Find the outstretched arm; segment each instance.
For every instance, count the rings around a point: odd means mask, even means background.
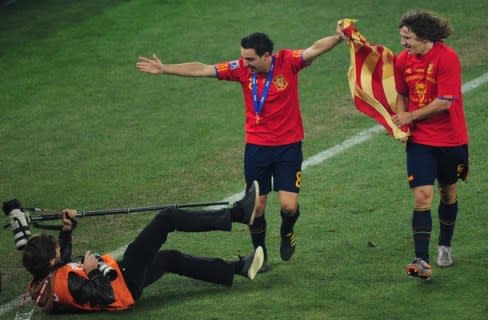
[[[331,36],[326,37],[315,41],[313,45],[304,50],[303,54],[303,58],[305,62],[310,63],[318,57],[328,51],[334,48],[340,42],[345,39],[345,35],[342,32],[339,25],[336,30],[336,34]]]
[[[141,57],[140,56],[136,64],[136,68],[140,71],[156,75],[165,74],[189,77],[216,77],[216,71],[213,65],[210,65],[199,62],[192,62],[177,64],[163,64],[157,56],[154,53],[151,58]]]

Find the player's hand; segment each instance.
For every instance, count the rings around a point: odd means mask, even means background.
[[[92,251],[87,251],[84,258],[83,263],[83,268],[87,274],[92,271],[98,268],[98,260],[95,255],[90,252]]]
[[[343,40],[347,40],[349,38],[344,34],[343,30],[342,25],[338,24],[336,28],[336,33],[342,41]]]
[[[64,231],[72,231],[73,229],[73,222],[75,219],[77,214],[77,210],[71,209],[64,209],[62,213],[63,226],[62,229]]]
[[[164,73],[164,66],[156,55],[157,54],[152,54],[152,58],[148,58],[140,56],[136,64],[136,67],[139,71],[157,75],[158,74],[160,74]]]
[[[392,116],[392,120],[395,125],[400,128],[401,127],[405,125],[407,125],[411,123],[413,119],[412,114],[409,112],[398,112]]]

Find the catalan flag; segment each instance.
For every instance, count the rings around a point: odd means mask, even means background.
[[[350,19],[343,19],[337,22],[348,39],[348,45],[350,52],[350,66],[348,72],[348,80],[350,89],[356,108],[363,113],[373,118],[384,127],[388,132],[401,141],[407,141],[409,134],[409,127],[399,128],[393,123],[391,117],[396,111],[396,94],[394,75],[394,63],[395,57],[391,50],[380,45],[373,45],[369,44],[365,37],[359,32],[355,25],[356,20]]]

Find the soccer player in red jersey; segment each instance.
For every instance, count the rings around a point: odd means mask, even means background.
[[[441,41],[450,35],[451,30],[447,20],[433,13],[419,10],[405,13],[402,17],[399,24],[402,47],[406,48],[398,55],[395,64],[395,80],[398,93],[397,104],[398,113],[392,117],[397,126],[409,125],[411,133],[406,146],[408,181],[415,200],[412,222],[415,256],[414,261],[407,266],[407,274],[424,278],[431,278],[432,270],[429,260],[429,245],[432,228],[431,208],[433,200],[434,182],[438,181],[440,193],[440,202],[438,208],[438,214],[440,225],[437,266],[446,267],[453,265],[451,242],[458,211],[458,201],[456,187],[458,179],[466,179],[468,170],[468,134],[463,107],[463,103],[460,59],[454,50]]]
[[[212,77],[222,80],[239,82],[243,92],[245,108],[245,138],[244,173],[247,187],[255,180],[260,184],[260,195],[256,218],[250,228],[253,245],[263,247],[267,262],[267,252],[265,244],[266,221],[264,216],[268,193],[273,189],[278,192],[282,222],[280,230],[281,237],[280,256],[285,262],[291,258],[295,249],[296,241],[293,227],[299,216],[298,195],[301,185],[301,173],[302,155],[301,142],[304,136],[298,93],[298,74],[300,70],[310,65],[316,58],[335,47],[344,38],[338,27],[335,35],[316,40],[309,48],[296,50],[283,49],[273,53],[273,43],[267,35],[259,32],[253,33],[241,39],[241,58],[212,65],[198,62],[175,64],[163,64],[155,54],[151,58],[139,57],[136,67],[139,71],[157,75],[164,74],[192,77]]]

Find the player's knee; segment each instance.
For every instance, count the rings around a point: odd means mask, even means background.
[[[457,194],[456,189],[454,184],[452,185],[441,185],[440,188],[440,197],[442,202],[446,204],[452,204],[456,202],[457,200]]]
[[[281,214],[284,215],[288,216],[292,216],[296,214],[298,210],[297,211],[298,207],[296,206],[283,206],[281,209]]]
[[[415,207],[418,208],[430,208],[432,204],[433,195],[433,191],[429,188],[419,188],[414,191],[415,201]]]

